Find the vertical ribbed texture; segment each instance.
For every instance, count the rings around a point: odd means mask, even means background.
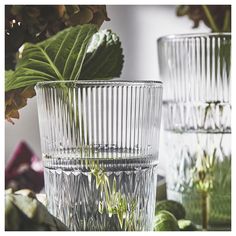
[[[186,130],[199,130],[211,132],[220,132],[225,131],[230,132],[231,121],[230,117],[231,101],[230,71],[231,43],[231,34],[213,34],[203,35],[168,37],[160,39],[158,43],[160,72],[164,85],[164,91],[163,98],[166,105],[164,111],[165,121],[164,119],[166,129],[173,129],[181,131]]]
[[[93,151],[117,151],[140,155],[157,155],[158,151],[158,140],[161,106],[161,98],[162,94],[160,84],[156,83],[150,84],[122,84],[117,83],[105,85],[93,85],[78,83],[73,83],[66,87],[54,83],[43,86],[39,85],[37,89],[38,104],[42,147],[42,152],[47,155],[51,155],[55,153],[60,153],[69,150],[76,153],[80,151],[82,155],[81,158],[94,158],[93,154],[90,156],[82,150]]]
[[[217,34],[207,35],[201,34],[199,35],[195,35],[161,38],[158,43],[160,71],[165,86],[163,97],[164,101],[187,102],[211,102],[216,101],[227,102],[231,102],[230,89],[230,68],[231,46],[231,34]]]
[[[72,230],[152,230],[155,210],[156,183],[157,175],[156,168],[158,159],[159,131],[161,113],[162,95],[161,83],[155,82],[93,82],[80,81],[74,82],[43,83],[36,85],[40,130],[43,159],[45,170],[45,190],[47,195],[49,211],[64,222]],[[94,171],[97,167],[99,172]]]
[[[231,224],[231,105],[231,79],[230,75],[231,61],[231,34],[219,34],[182,35],[176,36],[164,37],[158,41],[160,74],[164,85],[164,113],[163,118],[165,131],[164,136],[166,148],[163,152],[167,159],[168,172],[166,177],[167,179],[167,192],[168,198],[182,202],[187,210],[187,217],[197,224],[201,224],[202,218],[202,211],[207,210],[201,208],[201,192],[204,186],[207,193],[208,191],[208,202],[204,203],[208,209],[209,226],[213,229],[223,226],[221,229],[229,229]],[[199,185],[200,177],[202,182]]]

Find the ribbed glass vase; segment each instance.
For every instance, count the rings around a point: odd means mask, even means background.
[[[54,82],[38,83],[36,87],[41,140],[45,178],[45,186],[48,202],[48,208],[50,212],[61,220],[72,230],[111,230],[152,230],[154,217],[155,205],[158,154],[159,132],[162,98],[162,84],[158,82],[100,81],[64,81]]]
[[[158,40],[158,50],[160,74],[163,81],[164,91],[163,97],[164,109],[163,119],[165,132],[165,148],[164,152],[167,160],[167,192],[168,198],[182,202],[185,206],[187,211],[187,216],[204,229],[230,229],[231,225],[231,140],[230,136],[231,130],[231,81],[230,77],[231,57],[231,34],[227,33],[211,33],[207,34],[176,35],[163,37]]]

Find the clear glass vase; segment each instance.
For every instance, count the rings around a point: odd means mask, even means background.
[[[38,83],[36,87],[40,130],[45,179],[45,189],[47,197],[49,211],[63,222],[72,230],[100,230],[104,231],[125,230],[152,230],[155,208],[156,184],[157,174],[159,131],[162,101],[162,86],[161,82],[148,81],[144,82],[114,81],[62,81],[60,82],[52,82]]]
[[[186,209],[187,213],[187,218],[191,219],[203,229],[230,229],[231,225],[231,112],[230,77],[231,43],[231,34],[227,33],[211,33],[207,34],[202,34],[176,35],[163,37],[158,40],[158,50],[160,74],[163,81],[164,91],[163,98],[164,110],[163,115],[165,142],[165,148],[164,152],[166,156],[167,162],[166,171],[167,169],[167,192],[168,198],[182,202]]]

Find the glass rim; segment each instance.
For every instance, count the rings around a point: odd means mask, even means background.
[[[212,33],[210,32],[208,33],[193,33],[177,34],[171,34],[159,37],[157,40],[158,43],[162,41],[172,40],[177,39],[181,39],[196,38],[206,36],[231,36],[231,32],[216,32]]]
[[[85,86],[139,86],[158,87],[162,87],[162,81],[156,80],[75,80],[77,81],[69,80],[58,80],[56,81],[51,81],[37,82],[36,86],[36,89],[42,87],[50,86],[50,85],[69,84],[73,84]]]

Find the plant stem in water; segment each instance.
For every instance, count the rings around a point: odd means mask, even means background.
[[[203,230],[207,230],[208,222],[208,193],[204,191],[202,191],[201,194],[201,204],[202,208],[201,206],[202,210],[202,228]]]

